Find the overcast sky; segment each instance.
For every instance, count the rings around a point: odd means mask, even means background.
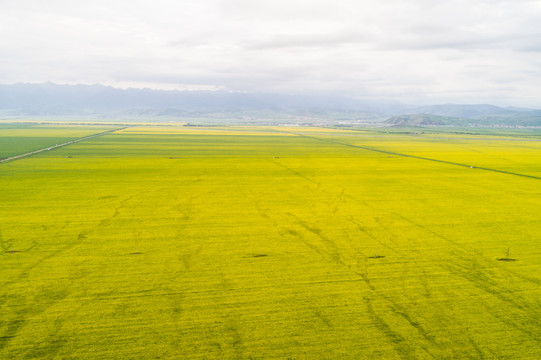
[[[167,89],[222,89],[234,91],[305,93],[332,93],[365,98],[388,99],[419,104],[452,102],[541,107],[541,1],[455,0],[167,0],[139,1],[107,0],[0,0],[0,83],[39,82],[102,84],[120,87],[145,87]]]

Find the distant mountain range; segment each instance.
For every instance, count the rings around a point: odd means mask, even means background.
[[[217,91],[172,91],[145,89],[121,89],[99,85],[60,85],[49,83],[42,84],[28,84],[0,85],[0,116],[75,116],[163,118],[167,117],[178,118],[211,118],[254,119],[258,118],[327,119],[337,118],[371,120],[369,119],[383,120],[387,117],[399,113],[405,106],[398,104],[381,104],[340,97],[292,95]]]
[[[357,123],[376,122],[396,126],[457,125],[455,126],[484,125],[541,126],[541,110],[514,108],[503,108],[491,105],[468,105],[452,104],[423,106],[419,107],[397,103],[367,101],[351,98],[334,96],[316,96],[214,91],[172,91],[145,89],[121,89],[100,85],[59,85],[51,83],[27,84],[0,85],[0,118],[62,117],[110,118],[155,120],[159,121],[172,118],[186,120],[200,119],[248,123],[260,122],[331,123],[353,124]]]

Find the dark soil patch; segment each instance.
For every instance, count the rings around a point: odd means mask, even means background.
[[[19,253],[24,251],[14,250],[8,250],[4,252],[9,253]]]
[[[517,261],[517,259],[509,258],[499,258],[496,260],[501,261],[507,261],[505,262]]]
[[[130,255],[138,255],[143,253],[141,252],[134,252],[130,253]]]
[[[115,196],[112,195],[108,196],[103,196],[98,198],[98,200],[104,200],[118,198],[118,196]]]
[[[266,257],[269,255],[265,254],[256,254],[251,256],[255,257],[253,258]]]
[[[370,256],[367,258],[372,259],[376,259],[385,258],[385,256],[381,255],[377,255],[373,256]]]

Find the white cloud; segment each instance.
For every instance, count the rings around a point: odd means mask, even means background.
[[[309,0],[275,0],[119,1],[3,0],[0,5],[0,83],[52,81],[62,83],[100,83],[119,86],[143,86],[157,88],[187,88],[226,89],[242,91],[336,92],[357,96],[391,98],[414,102],[498,102],[502,104],[541,106],[541,22],[541,1],[452,0],[437,2],[430,0]]]

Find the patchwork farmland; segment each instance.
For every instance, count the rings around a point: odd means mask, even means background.
[[[441,134],[386,133],[376,129],[347,130],[295,127],[236,127],[20,125],[0,124],[0,158],[7,158],[96,134],[101,135],[0,164],[0,358],[13,359],[59,358],[320,359],[532,359],[541,357],[541,137],[537,134]]]

